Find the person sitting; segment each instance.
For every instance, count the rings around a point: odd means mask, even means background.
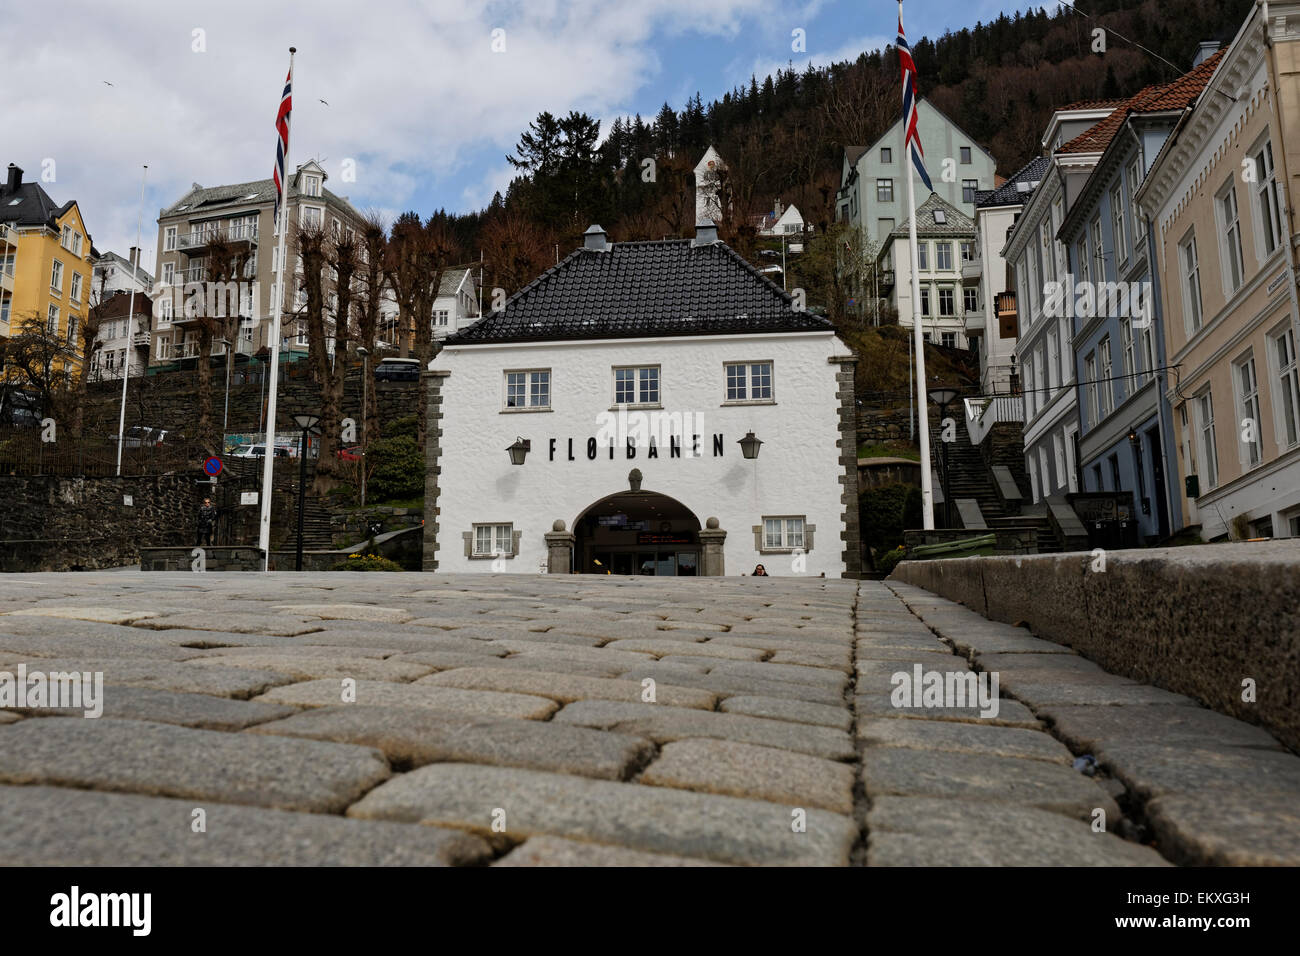
[[[769,576],[762,564],[757,564],[751,576]]]

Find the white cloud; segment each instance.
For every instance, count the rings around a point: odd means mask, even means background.
[[[56,201],[77,198],[98,248],[122,251],[134,243],[141,164],[149,164],[142,261],[153,265],[157,209],[175,201],[194,181],[209,185],[267,178],[274,160],[273,120],[291,44],[297,47],[290,163],[324,156],[332,190],[347,195],[358,208],[405,209],[435,181],[466,170],[470,152],[489,144],[500,156],[511,151],[520,130],[540,111],[586,110],[596,116],[620,113],[631,96],[661,70],[653,39],[693,32],[727,38],[757,24],[771,8],[760,0],[652,0],[561,3],[557,0],[383,3],[225,0],[190,4],[72,4],[60,17],[68,29],[50,30],[48,5],[8,9],[0,46],[7,79],[4,164],[13,160],[35,179],[46,156],[57,160],[57,181],[46,187]],[[486,202],[503,183],[501,168],[484,169],[474,203]],[[343,158],[357,159],[357,182],[342,183],[337,172]],[[491,30],[505,29],[505,52],[493,53]],[[205,52],[194,52],[194,30],[204,30]]]

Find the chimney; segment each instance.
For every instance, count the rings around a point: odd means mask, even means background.
[[[699,246],[718,242],[718,235],[717,228],[714,222],[706,219],[697,224],[695,236],[692,242],[692,246]]]
[[[597,224],[592,224],[584,234],[584,249],[599,251],[606,251],[609,247],[606,234],[602,227]]]
[[[1202,41],[1198,46],[1192,62],[1192,69],[1194,69],[1221,49],[1219,41]]]
[[[6,185],[4,190],[5,194],[10,194],[15,193],[22,184],[23,170],[11,162],[8,166],[7,173],[8,173]]]
[[[133,269],[138,268],[139,262],[139,255],[140,251],[138,247],[130,247],[129,258],[130,264]]]
[[[779,197],[775,200],[774,207],[774,219],[779,220],[783,213],[783,206]]]

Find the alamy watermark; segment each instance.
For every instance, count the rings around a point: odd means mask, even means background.
[[[666,449],[676,457],[701,457],[698,438],[705,433],[703,412],[679,412],[629,410],[626,406],[619,406],[617,411],[600,412],[597,416],[598,431],[595,440],[600,447],[617,447]]]
[[[922,664],[916,663],[911,671],[898,671],[891,675],[892,690],[890,700],[895,708],[909,708],[940,709],[978,707],[980,718],[996,718],[1000,708],[998,672],[951,671],[943,672],[935,670],[925,671]]]
[[[1152,282],[1145,280],[1134,282],[1099,282],[1089,281],[1077,282],[1073,274],[1067,273],[1064,281],[1050,281],[1043,285],[1043,311],[1048,317],[1087,318],[1099,315],[1131,318],[1133,328],[1147,328],[1153,320],[1154,294]]]
[[[99,718],[103,712],[103,672],[27,671],[27,664],[18,664],[17,674],[0,670],[0,709],[82,709],[86,718]]]

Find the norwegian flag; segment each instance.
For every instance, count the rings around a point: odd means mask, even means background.
[[[917,84],[916,86],[917,71],[904,32],[900,2],[897,46],[902,76],[902,85],[903,119],[905,126],[905,148],[910,154],[914,165],[926,187],[933,192],[933,187],[925,167],[923,148],[920,141],[918,127]]]
[[[275,214],[275,222],[279,220],[280,206],[284,198],[285,164],[289,142],[289,125],[292,102],[291,92],[292,68],[286,78],[276,120],[277,144],[275,165],[273,178],[276,189]]]

